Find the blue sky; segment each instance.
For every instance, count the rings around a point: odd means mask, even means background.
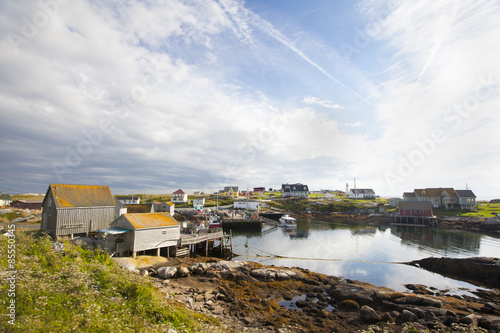
[[[178,0],[113,2],[48,0],[44,1],[5,1],[0,4],[0,139],[0,192],[44,192],[50,182],[109,185],[114,193],[167,193],[176,189],[213,191],[228,185],[279,187],[282,183],[301,182],[313,189],[344,189],[346,184],[372,188],[382,196],[402,196],[402,192],[424,187],[469,187],[482,199],[500,196],[499,154],[500,44],[499,1],[427,1],[401,2],[386,0],[334,1],[184,1]]]

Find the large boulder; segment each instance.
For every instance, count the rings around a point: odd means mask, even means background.
[[[380,322],[381,318],[379,314],[372,308],[366,305],[362,306],[360,311],[361,317],[362,320],[367,323],[373,323]]]
[[[370,305],[374,304],[375,292],[372,290],[356,286],[352,286],[347,284],[341,284],[331,287],[327,292],[327,294],[338,302],[345,300],[352,300],[356,301],[359,305]]]
[[[177,271],[177,268],[175,267],[160,267],[158,270],[158,276],[163,279],[168,279],[176,275]]]
[[[189,275],[189,269],[186,267],[182,266],[177,269],[177,276],[182,277],[187,277],[185,276]]]

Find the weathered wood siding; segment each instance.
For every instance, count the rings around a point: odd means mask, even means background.
[[[116,207],[113,206],[109,207],[82,207],[60,208],[56,210],[57,220],[55,228],[55,236],[60,236],[91,232],[101,229],[109,228],[115,219],[116,211]]]
[[[136,229],[134,232],[133,250],[134,252],[152,249],[173,246],[177,245],[180,238],[180,226],[173,226],[169,227],[152,228],[142,229]]]
[[[433,215],[432,211],[428,210],[416,210],[408,209],[406,210],[400,210],[400,215],[403,216],[411,216],[426,217],[433,216]]]

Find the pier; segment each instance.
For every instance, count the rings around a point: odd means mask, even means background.
[[[217,231],[204,233],[196,235],[182,235],[179,242],[179,245],[176,251],[176,257],[191,257],[201,252],[207,257],[209,256],[209,252],[220,252],[220,257],[224,258],[232,256],[232,233],[226,234],[220,229]]]

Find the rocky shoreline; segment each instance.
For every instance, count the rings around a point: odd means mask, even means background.
[[[213,316],[237,332],[406,332],[415,328],[423,332],[495,332],[500,331],[500,292],[496,290],[483,290],[471,291],[470,295],[449,295],[446,290],[438,290],[420,285],[405,285],[409,292],[399,292],[367,283],[323,275],[299,268],[286,268],[266,266],[251,262],[234,262],[211,258],[162,258],[155,261],[139,259],[115,258],[121,266],[137,274],[150,275],[155,285],[168,297],[185,304],[189,308]]]

